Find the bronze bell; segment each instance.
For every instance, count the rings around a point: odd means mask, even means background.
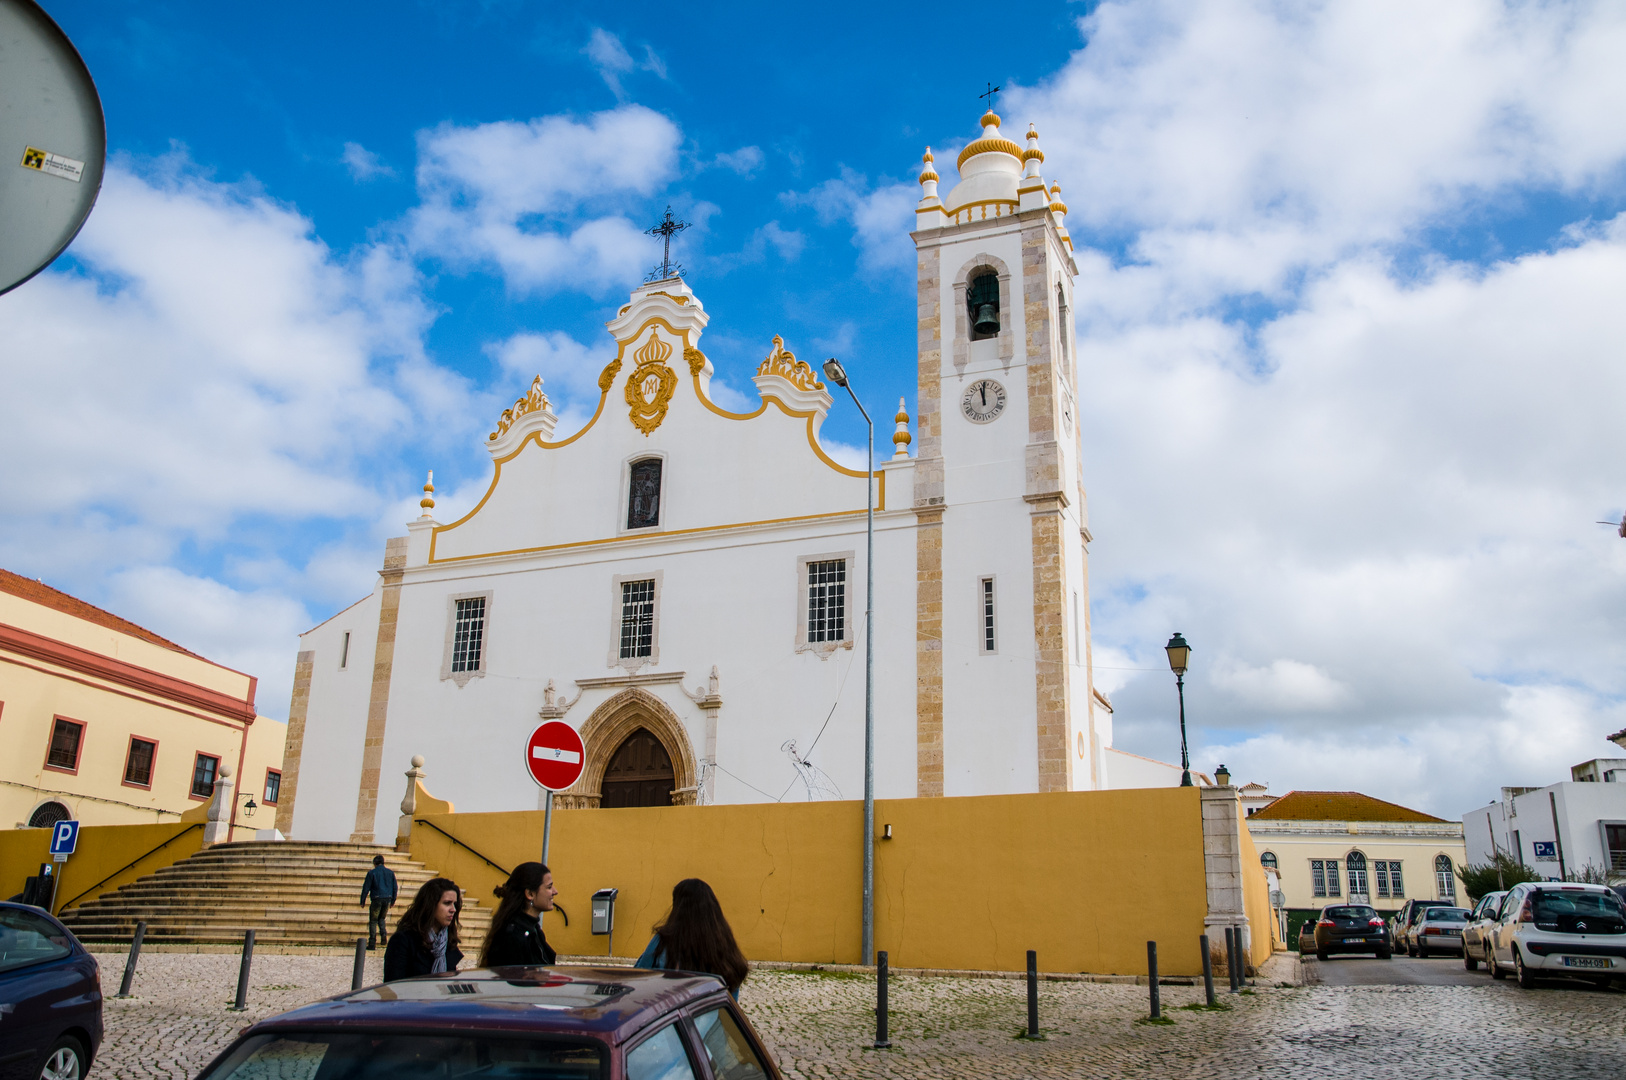
[[[977,306],[973,324],[973,332],[978,335],[990,336],[997,335],[1000,329],[997,305],[993,303],[985,303]]]

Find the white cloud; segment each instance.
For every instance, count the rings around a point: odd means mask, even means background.
[[[522,332],[501,341],[486,345],[485,350],[511,378],[517,394],[522,394],[528,389],[531,378],[539,374],[544,377],[544,387],[557,413],[563,402],[586,398],[596,400],[599,395],[597,380],[604,367],[615,358],[615,345],[607,336],[603,345],[594,349],[563,332],[556,331],[548,333]]]
[[[651,72],[664,81],[667,77],[667,68],[663,59],[647,44],[643,47],[645,55],[641,62],[634,61],[617,34],[595,27],[582,51],[596,67],[601,77],[619,101],[625,101],[626,93],[620,78],[636,69]]]
[[[603,288],[636,281],[650,249],[641,229],[620,212],[621,201],[653,194],[675,171],[681,132],[667,117],[639,105],[625,105],[578,121],[564,115],[463,127],[447,124],[421,134],[417,180],[422,204],[410,214],[409,235],[416,250],[460,266],[495,265],[513,290],[521,292]]]
[[[1162,668],[1161,643],[1178,627],[1195,646],[1185,694],[1199,764],[1285,787],[1359,788],[1450,817],[1490,797],[1501,784],[1553,782],[1575,761],[1612,752],[1601,736],[1622,726],[1626,544],[1592,521],[1618,513],[1625,436],[1612,407],[1625,393],[1626,220],[1579,224],[1524,208],[1557,195],[1619,203],[1626,134],[1595,106],[1626,92],[1626,73],[1611,59],[1626,42],[1626,13],[1609,6],[1330,3],[1302,9],[1244,0],[1100,5],[1083,23],[1088,42],[1055,77],[1002,101],[1011,128],[1039,125],[1047,179],[1062,182],[1079,257],[1080,405],[1092,529],[1091,570],[1097,657],[1117,654],[1120,667]],[[1156,671],[1111,673],[1118,745],[1171,760],[1179,755],[1172,678]],[[1550,239],[1531,254],[1464,264],[1437,248],[1436,230],[1490,231],[1512,218],[1523,235],[1546,226]]]
[[[919,197],[917,185],[893,183],[872,187],[867,177],[843,166],[839,176],[825,181],[808,192],[786,192],[780,197],[788,206],[811,206],[825,223],[843,220],[850,222],[854,230],[853,244],[860,249],[860,264],[871,273],[913,268],[915,261],[914,246],[909,236],[915,206]]]
[[[735,151],[717,154],[714,160],[714,165],[732,170],[738,174],[749,177],[763,165],[764,155],[760,148],[754,145],[743,147]]]
[[[379,155],[354,142],[345,142],[341,160],[351,172],[352,177],[358,181],[365,181],[380,177],[394,177],[397,173]]]

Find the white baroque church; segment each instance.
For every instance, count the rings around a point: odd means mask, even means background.
[[[526,737],[541,719],[563,718],[584,736],[586,771],[559,806],[601,807],[861,797],[863,768],[866,473],[839,464],[820,444],[820,428],[836,401],[817,369],[774,340],[754,378],[761,405],[739,414],[711,400],[704,303],[675,276],[639,287],[606,325],[619,349],[600,377],[598,410],[580,431],[560,437],[540,376],[485,438],[495,473],[479,505],[455,522],[436,520],[432,486],[406,536],[389,541],[374,591],[300,638],[283,796],[293,802],[290,834],[302,839],[386,839],[394,835],[402,772],[423,754],[428,788],[463,811],[534,809],[540,798],[522,760]],[[1106,788],[1108,761],[1134,767],[1111,748],[1111,707],[1092,682],[1085,513],[1071,299],[1076,269],[1058,186],[1046,186],[1036,132],[1017,145],[991,110],[956,162],[960,179],[944,196],[928,149],[913,236],[918,252],[918,418],[913,438],[901,402],[892,451],[875,472],[875,793],[884,799]]]

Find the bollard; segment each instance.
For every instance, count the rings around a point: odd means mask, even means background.
[[[877,951],[877,992],[875,1049],[890,1048],[891,1044],[888,1035],[888,953],[884,951]]]
[[[251,967],[255,934],[255,930],[249,929],[245,931],[242,957],[235,1001],[230,1011],[246,1011],[246,998]]]
[[[1228,992],[1235,993],[1237,989],[1235,978],[1233,928],[1228,926],[1225,929],[1225,956],[1227,969],[1228,987]]]
[[[1161,1010],[1157,950],[1156,941],[1147,941],[1150,1018],[1156,1020],[1161,1018]]]
[[[1203,978],[1206,1002],[1209,1007],[1213,1007],[1216,1003],[1214,990],[1209,938],[1205,933],[1199,937]]]
[[[120,992],[115,996],[120,999],[127,999],[132,996],[131,991],[134,976],[147,924],[143,921],[138,921],[133,938],[121,982]]]
[[[1038,1000],[1037,989],[1037,963],[1035,950],[1027,950],[1027,992],[1028,1024],[1027,1037],[1037,1039],[1039,1035]]]
[[[364,980],[365,960],[365,939],[359,937],[356,939],[352,981],[352,992],[361,989]]]
[[[1240,928],[1231,926],[1228,930],[1228,945],[1227,954],[1230,982],[1230,993],[1237,993],[1241,988],[1242,984],[1240,955],[1241,945],[1241,937]]]

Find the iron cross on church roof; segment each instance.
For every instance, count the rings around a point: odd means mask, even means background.
[[[990,82],[987,83],[988,89],[983,95],[978,95],[980,98],[988,98],[988,112],[994,112],[995,108],[997,95],[1003,88]]]
[[[664,245],[662,262],[647,274],[645,280],[650,282],[664,280],[673,277],[682,277],[687,271],[679,264],[673,263],[670,258],[670,247],[673,235],[690,227],[690,223],[674,220],[669,204],[662,220],[654,226],[646,230],[646,235],[662,237]]]

